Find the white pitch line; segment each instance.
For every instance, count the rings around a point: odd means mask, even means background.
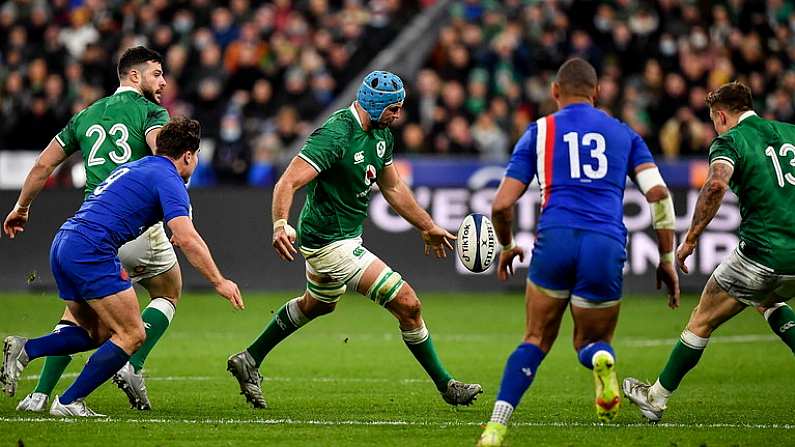
[[[291,382],[295,381],[319,383],[399,383],[403,384],[418,383],[430,383],[425,379],[398,379],[376,378],[350,378],[328,377],[286,377],[272,376],[270,377],[263,377],[263,381],[270,382]],[[172,381],[176,382],[183,381],[201,381],[226,380],[229,376],[149,376],[145,375],[145,381]],[[38,380],[39,375],[28,375],[20,378],[20,381],[29,381]],[[78,376],[78,373],[65,373],[61,378],[74,378]]]
[[[305,425],[328,426],[423,426],[444,428],[478,426],[483,425],[479,422],[434,422],[391,420],[323,420],[269,419],[132,419],[98,418],[82,419],[68,418],[0,417],[0,423],[73,423],[77,422],[98,423],[168,424],[217,425]],[[730,428],[737,429],[760,429],[795,430],[795,424],[701,423],[690,424],[680,423],[661,423],[653,424],[645,423],[611,424],[576,422],[514,422],[511,426],[567,428],[673,428],[678,429],[685,428],[718,429]]]
[[[743,343],[769,342],[781,340],[773,334],[751,334],[749,335],[721,336],[710,337],[710,343],[736,344]],[[680,338],[651,339],[633,339],[629,338],[617,341],[617,345],[624,345],[630,347],[644,347],[673,346]]]

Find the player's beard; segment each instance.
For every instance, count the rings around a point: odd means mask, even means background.
[[[141,85],[141,89],[143,96],[152,102],[156,104],[160,104],[160,102],[157,98],[155,94],[155,90],[145,85]]]

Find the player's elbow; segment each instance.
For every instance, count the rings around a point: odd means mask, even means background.
[[[645,195],[647,202],[651,203],[658,202],[667,198],[670,197],[670,193],[668,189],[665,185],[658,185],[651,188]]]
[[[178,247],[184,252],[191,252],[195,250],[199,242],[198,234],[194,231],[182,231],[173,233],[172,242],[173,245]]]
[[[512,205],[506,202],[495,200],[492,205],[492,219],[497,219],[505,217],[510,215],[512,209]]]
[[[710,177],[706,182],[704,186],[705,191],[711,194],[718,194],[722,195],[728,190],[729,186],[724,180]]]
[[[54,171],[57,166],[44,160],[42,156],[36,157],[32,171],[39,172],[46,176],[48,176]]]
[[[302,186],[298,180],[289,175],[285,175],[280,178],[275,186],[275,191],[286,190],[294,193],[299,190]]]

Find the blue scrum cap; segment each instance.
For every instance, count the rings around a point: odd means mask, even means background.
[[[373,71],[365,77],[357,93],[356,99],[369,115],[372,121],[378,121],[386,108],[391,105],[396,104],[401,104],[405,98],[405,92],[402,80],[394,74],[384,71]]]

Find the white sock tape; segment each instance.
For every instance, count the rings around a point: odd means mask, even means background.
[[[291,321],[296,327],[300,327],[304,325],[310,321],[310,320],[300,309],[298,304],[301,298],[302,297],[297,297],[287,302],[286,307],[288,317]]]
[[[769,320],[770,315],[775,312],[778,308],[783,307],[788,305],[784,303],[776,303],[764,311],[763,315],[766,320]]]
[[[175,314],[175,308],[173,304],[167,298],[158,297],[151,300],[147,308],[152,308],[157,310],[161,312],[167,319],[170,324]]]
[[[412,330],[405,331],[401,331],[402,339],[408,344],[414,345],[415,344],[419,344],[427,340],[429,336],[429,332],[423,322],[420,327]]]
[[[708,345],[709,338],[705,338],[698,336],[687,329],[685,329],[682,333],[680,337],[681,341],[687,346],[693,349],[702,350]]]

